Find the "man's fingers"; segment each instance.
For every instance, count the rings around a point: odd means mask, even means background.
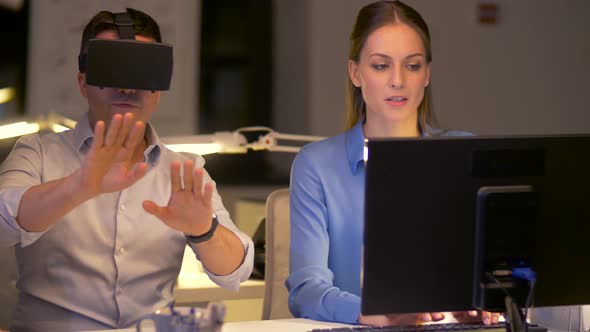
[[[117,115],[114,115],[108,128],[104,145],[109,146],[111,146],[116,142],[117,136],[119,132],[122,125],[122,116],[119,114],[115,114]]]
[[[137,164],[136,164],[132,170],[133,183],[134,182],[135,182],[142,178],[146,173],[147,169],[147,163],[145,162],[141,162]]]
[[[147,212],[153,215],[162,220],[164,219],[165,212],[165,208],[157,205],[156,203],[150,200],[147,200],[142,203],[143,209]]]
[[[197,198],[202,197],[203,193],[203,180],[204,172],[202,168],[196,168],[195,170],[194,168],[193,182],[192,187],[193,185],[193,191],[195,194]]]
[[[104,143],[104,131],[105,126],[104,121],[97,121],[95,125],[94,126],[94,139],[92,142],[92,147],[90,148],[94,148],[101,147]]]
[[[214,183],[210,182],[206,184],[204,190],[204,196],[203,198],[205,206],[210,206],[212,201],[212,198],[214,190]]]
[[[467,314],[471,317],[477,317],[478,315],[478,311],[474,310],[469,310],[471,311],[467,311]]]
[[[105,128],[105,124],[104,121],[97,121],[95,125],[94,132],[94,138],[93,143],[92,145],[96,147],[101,147],[104,143]]]
[[[180,162],[178,161],[173,161],[171,164],[171,189],[172,193],[178,192],[182,189],[181,187],[180,166]]]
[[[130,150],[134,150],[136,146],[140,143],[144,136],[145,128],[145,124],[141,121],[137,121],[133,123],[130,133],[127,136],[123,144],[124,147]]]
[[[122,122],[122,125],[116,138],[115,145],[120,146],[122,146],[128,135],[131,130],[131,128],[133,125],[133,118],[134,118],[133,114],[128,112],[124,114]]]
[[[184,161],[183,166],[183,176],[184,190],[188,192],[192,191],[196,193],[197,189],[193,187],[193,173],[194,163],[191,159]]]
[[[122,185],[126,188],[130,186],[136,182],[140,179],[146,174],[147,170],[147,163],[143,162],[140,162],[133,166],[133,168],[126,174],[126,178],[122,181]]]

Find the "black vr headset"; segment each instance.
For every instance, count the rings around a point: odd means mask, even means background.
[[[120,40],[94,39],[89,40],[87,53],[79,56],[79,71],[86,74],[86,83],[93,86],[156,91],[162,91],[169,90],[172,75],[173,61],[173,46],[168,44],[136,41],[133,26],[133,21],[126,12],[114,14]]]

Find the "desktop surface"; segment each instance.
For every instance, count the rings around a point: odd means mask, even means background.
[[[251,279],[241,282],[239,291],[237,292],[223,288],[214,283],[205,273],[197,273],[188,278],[179,279],[178,285],[174,289],[174,293],[175,304],[181,306],[190,306],[197,302],[208,302],[247,299],[262,299],[264,296],[264,281]]]
[[[357,327],[359,326],[345,324],[326,322],[316,321],[308,319],[297,318],[297,319],[264,320],[258,321],[230,322],[223,325],[221,332],[278,332],[306,332],[321,328],[332,328],[353,327]],[[88,332],[132,332],[137,330],[133,328],[126,329],[90,331]]]
[[[488,326],[484,326],[480,324],[462,324],[454,323],[453,319],[445,319],[443,323],[439,323],[424,325],[407,327],[386,327],[382,328],[318,321],[300,318],[289,319],[250,321],[225,323],[222,328],[221,332],[328,332],[360,332],[364,331],[379,332],[471,332],[506,332],[505,324],[499,324]],[[91,331],[89,332],[134,332],[134,328],[126,329]],[[530,325],[534,327],[529,330],[529,332],[546,332],[546,329]],[[156,332],[148,330],[145,332]],[[452,317],[448,312],[447,314]]]

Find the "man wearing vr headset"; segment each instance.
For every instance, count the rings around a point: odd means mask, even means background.
[[[173,302],[172,291],[181,266],[185,245],[190,245],[211,279],[222,287],[238,290],[240,283],[249,277],[253,264],[253,242],[233,224],[207,172],[203,170],[204,160],[199,156],[174,153],[163,145],[149,121],[158,104],[161,90],[168,90],[172,69],[172,47],[162,43],[157,23],[149,15],[128,8],[126,13],[100,12],[90,21],[83,33],[78,80],[81,94],[88,100],[88,112],[78,123],[75,129],[61,133],[22,137],[0,169],[0,246],[15,246],[19,270],[19,300],[11,330],[59,331],[88,330],[129,327],[142,317]]]

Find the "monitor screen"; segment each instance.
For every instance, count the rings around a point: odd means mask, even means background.
[[[405,139],[377,139],[368,141],[362,287],[362,313],[370,314],[453,311],[475,309],[502,310],[493,298],[502,291],[499,286],[485,297],[486,272],[498,272],[519,265],[528,266],[536,272],[533,306],[590,304],[590,135],[563,135],[558,136],[496,137],[456,137]],[[522,288],[513,287],[511,295],[518,299],[523,297]]]

